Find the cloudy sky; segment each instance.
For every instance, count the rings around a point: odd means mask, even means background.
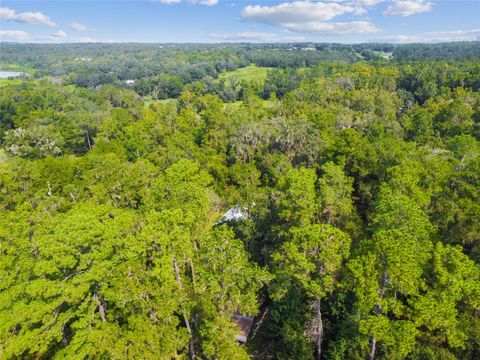
[[[233,42],[293,42],[302,41],[350,43],[375,41],[396,42],[427,42],[480,40],[480,0],[323,0],[291,1],[257,0],[253,1],[207,0],[140,0],[130,1],[122,0],[110,1],[102,0],[12,1],[2,0],[0,4],[0,40],[5,41],[30,42]]]

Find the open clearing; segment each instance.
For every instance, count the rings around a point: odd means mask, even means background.
[[[267,77],[268,71],[272,69],[267,67],[259,67],[255,65],[249,65],[249,66],[237,69],[233,71],[227,72],[222,73],[219,78],[220,79],[228,80],[235,79],[240,81],[244,80],[245,81],[258,81],[263,82]]]

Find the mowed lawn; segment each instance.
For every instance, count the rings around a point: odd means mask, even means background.
[[[229,80],[234,79],[241,81],[258,81],[263,82],[267,77],[268,71],[272,69],[268,67],[259,67],[255,65],[249,65],[249,66],[237,69],[233,71],[222,73],[219,77],[219,79]]]

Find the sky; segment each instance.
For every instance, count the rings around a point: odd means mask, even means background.
[[[280,1],[266,0],[120,0],[113,1],[99,0],[72,1],[68,0],[45,1],[1,0],[0,5],[0,41],[36,43],[111,42],[172,42],[176,43],[257,42],[334,42],[342,43],[379,42],[405,43],[416,42],[470,41],[480,40],[480,0],[321,0]]]

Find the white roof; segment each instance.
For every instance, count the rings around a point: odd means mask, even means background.
[[[223,216],[222,218],[224,218],[226,222],[227,221],[236,220],[240,220],[246,217],[247,216],[246,212],[243,211],[241,207],[237,205],[228,210]]]

